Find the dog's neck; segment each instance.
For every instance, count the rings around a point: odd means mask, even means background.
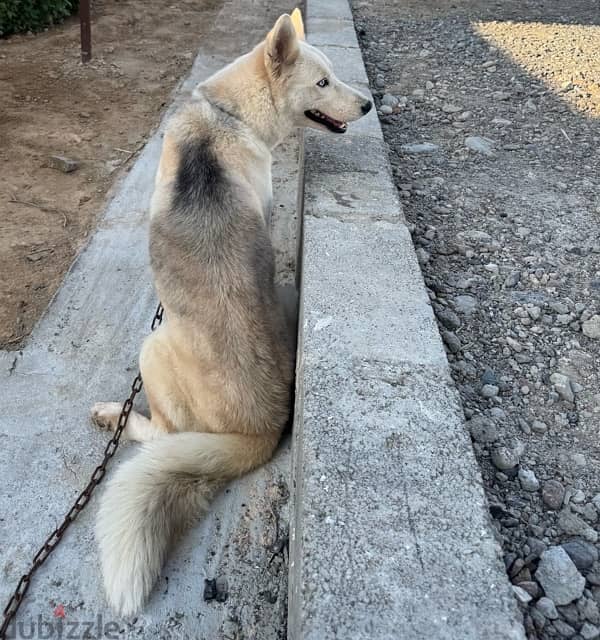
[[[248,54],[241,57],[199,85],[195,91],[195,95],[203,97],[215,106],[250,128],[257,137],[271,150],[290,134],[295,127],[289,118],[282,115],[275,104],[268,75],[264,62],[264,45],[260,44]]]

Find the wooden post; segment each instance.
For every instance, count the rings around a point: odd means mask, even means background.
[[[81,58],[83,64],[90,61],[92,52],[91,37],[90,0],[80,0],[79,7],[80,26],[81,36]]]

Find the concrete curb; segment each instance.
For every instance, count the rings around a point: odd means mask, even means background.
[[[296,408],[292,455],[293,510],[290,530],[289,637],[295,640],[334,639],[524,639],[519,614],[492,531],[480,477],[440,337],[391,176],[383,137],[375,112],[339,137],[305,134],[305,195]],[[369,88],[347,0],[308,1],[306,20],[308,39],[326,52],[343,80]]]

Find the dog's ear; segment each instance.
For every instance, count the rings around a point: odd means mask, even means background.
[[[270,33],[267,35],[265,51],[267,64],[271,66],[275,74],[279,74],[284,66],[293,64],[298,56],[299,52],[299,42],[291,18],[288,14],[284,14],[279,17]]]
[[[301,11],[299,8],[295,8],[291,14],[291,18],[297,37],[301,40],[305,40],[305,33],[303,20]]]

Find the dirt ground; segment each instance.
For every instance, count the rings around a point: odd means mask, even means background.
[[[191,65],[201,38],[201,28],[211,21],[222,3],[216,0],[180,0],[175,4],[152,0],[94,0],[93,4],[93,60],[85,66],[80,63],[78,18],[72,18],[60,26],[36,35],[19,35],[0,41],[0,302],[0,347],[18,348],[48,304],[99,215],[108,190],[120,173],[126,170],[152,130],[174,86]],[[56,154],[76,160],[79,168],[67,174],[49,165],[49,158]]]
[[[508,573],[523,611],[528,638],[600,638],[600,253],[600,15],[597,1],[431,0],[353,0],[354,15],[391,160],[393,172],[465,413]],[[555,578],[547,580],[550,566]]]

